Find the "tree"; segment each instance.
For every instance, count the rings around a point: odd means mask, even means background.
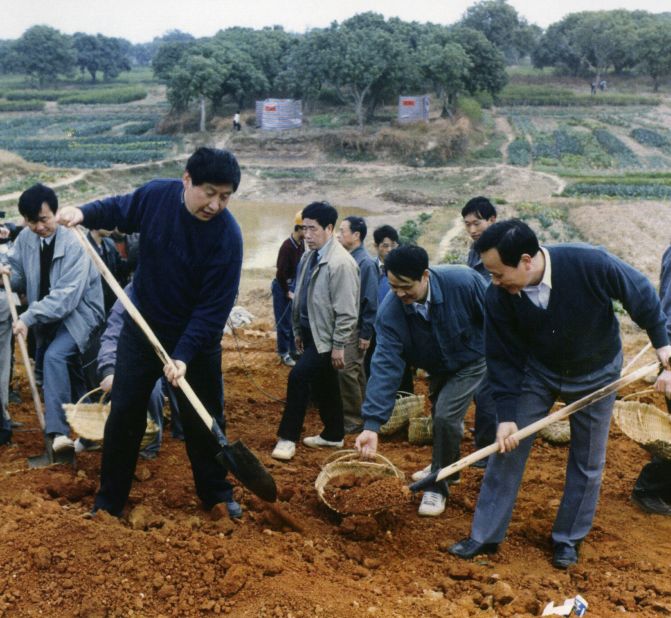
[[[665,77],[671,76],[671,20],[660,20],[643,27],[639,33],[638,56],[640,70],[653,79],[653,92],[658,92],[660,80]]]
[[[442,46],[436,43],[430,44],[423,47],[420,62],[424,75],[430,82],[434,90],[442,102],[442,116],[449,115],[449,105],[454,104],[456,98],[461,91],[465,90],[473,64],[463,47],[455,42],[448,42]]]
[[[462,26],[482,32],[488,40],[502,51],[507,61],[512,63],[529,54],[533,48],[539,33],[539,28],[527,24],[526,20],[520,18],[516,10],[504,0],[483,0],[468,8],[460,24]]]
[[[168,41],[160,44],[151,62],[153,71],[156,77],[162,81],[167,82],[171,79],[171,74],[184,55],[195,45],[192,41]]]
[[[9,68],[12,72],[23,73],[36,80],[40,86],[54,79],[59,75],[71,76],[76,68],[76,55],[70,38],[57,30],[48,26],[37,25],[26,30],[13,46],[12,61]]]
[[[97,72],[102,72],[104,81],[108,81],[118,76],[120,72],[130,70],[130,64],[127,54],[131,46],[129,42],[122,39],[106,37],[100,34],[94,36],[83,33],[76,33],[73,37],[73,44],[77,54],[77,64],[82,72],[88,71],[91,76],[92,83],[96,83]]]
[[[504,58],[502,52],[488,40],[481,32],[466,27],[458,27],[451,31],[452,39],[463,48],[469,59],[471,64],[465,84],[465,90],[471,94],[481,91],[489,92],[494,98],[503,88],[507,82],[507,77]]]

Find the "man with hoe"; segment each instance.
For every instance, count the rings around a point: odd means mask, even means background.
[[[493,280],[486,293],[486,346],[488,375],[497,407],[499,452],[489,458],[469,536],[448,549],[454,555],[464,558],[495,552],[505,536],[534,437],[520,441],[512,434],[546,415],[558,397],[569,404],[619,379],[623,359],[619,330],[612,299],[619,300],[636,323],[647,332],[661,362],[668,370],[670,350],[661,304],[650,281],[632,267],[602,249],[579,243],[540,247],[535,233],[521,220],[508,220],[491,225],[474,245]],[[564,492],[552,531],[553,565],[564,570],[577,562],[579,547],[591,527],[598,500],[615,393],[591,404],[570,417],[571,437]]]
[[[150,394],[162,372],[173,387],[185,376],[198,397],[223,430],[223,382],[221,372],[221,336],[238,291],[242,260],[242,238],[239,226],[227,208],[228,202],[240,183],[240,168],[233,154],[225,150],[200,148],[188,159],[182,179],[153,180],[129,194],[92,202],[80,208],[64,208],[59,214],[59,221],[69,227],[83,223],[87,228],[140,232],[139,260],[133,281],[133,301],[172,359],[173,363],[163,366],[146,337],[128,316],[119,336],[110,414],[105,427],[100,488],[95,499],[94,510],[102,509],[116,516],[120,515],[128,497],[142,437],[146,424],[146,411]],[[215,456],[219,449],[217,441],[183,394],[177,390],[179,408],[197,493],[206,508],[225,502],[231,517],[241,516],[240,506],[233,500],[232,488]]]

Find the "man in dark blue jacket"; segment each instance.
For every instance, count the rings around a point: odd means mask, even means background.
[[[475,247],[493,279],[486,296],[486,347],[488,375],[497,407],[499,453],[489,458],[469,537],[451,546],[449,552],[463,558],[496,551],[505,536],[534,436],[520,442],[511,434],[545,416],[559,396],[568,404],[618,379],[622,362],[621,342],[612,299],[620,300],[636,324],[645,329],[666,369],[671,352],[660,302],[651,283],[634,268],[602,249],[583,244],[567,244],[541,248],[533,231],[518,219],[494,224],[482,234]],[[552,532],[554,567],[566,569],[577,562],[579,545],[590,530],[598,499],[615,394],[593,403],[570,417],[571,438],[564,493]]]
[[[372,456],[377,450],[379,427],[388,420],[394,408],[396,393],[407,362],[430,373],[430,396],[433,406],[433,446],[431,471],[435,471],[458,460],[463,432],[463,420],[469,404],[486,371],[483,335],[485,282],[477,272],[465,266],[441,266],[429,269],[426,250],[416,246],[402,246],[392,251],[384,260],[392,293],[388,294],[379,309],[376,323],[377,345],[372,359],[371,370],[362,411],[364,430],[356,439],[356,446],[365,458]],[[419,510],[419,515],[436,516],[444,512],[448,490],[447,482],[440,482],[425,491]]]
[[[119,337],[110,414],[105,428],[100,487],[93,507],[120,516],[129,494],[141,440],[145,429],[147,404],[152,390],[161,373],[175,386],[184,375],[207,410],[224,430],[220,342],[225,324],[238,291],[242,260],[242,237],[238,224],[226,207],[240,180],[240,168],[233,154],[223,150],[199,148],[188,160],[182,179],[151,181],[130,194],[92,202],[79,209],[70,207],[59,212],[59,220],[70,227],[82,223],[88,228],[140,233],[139,259],[133,282],[132,299],[174,362],[163,366],[145,336],[128,316]],[[221,502],[232,503],[232,488],[215,456],[220,446],[180,390],[177,394],[188,455],[190,459],[197,492],[207,509]]]

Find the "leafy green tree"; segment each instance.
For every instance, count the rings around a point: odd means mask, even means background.
[[[424,76],[428,79],[437,95],[442,100],[442,116],[449,116],[449,106],[453,105],[459,93],[465,90],[473,64],[463,47],[457,43],[448,41],[445,45],[434,43],[422,47],[420,61]]]
[[[528,25],[526,21],[520,17],[514,7],[508,4],[506,0],[483,0],[469,7],[459,25],[482,32],[486,38],[503,52],[506,59],[512,63],[529,54],[534,46],[536,38],[539,34],[538,29]]]
[[[502,52],[487,39],[481,32],[466,27],[458,27],[451,31],[452,39],[463,48],[471,63],[467,78],[464,85],[467,92],[474,94],[481,91],[488,92],[495,97],[507,83],[507,77],[504,58]]]
[[[172,72],[185,54],[196,45],[193,41],[167,41],[160,44],[153,57],[151,63],[154,74],[160,80],[164,82],[170,81]]]
[[[118,76],[120,72],[130,70],[130,63],[127,54],[131,46],[129,42],[122,39],[106,37],[100,34],[94,36],[83,33],[74,33],[73,38],[73,44],[77,54],[77,64],[82,72],[88,71],[91,76],[92,83],[97,82],[97,73],[102,71],[104,80],[108,81]]]
[[[640,71],[653,79],[653,92],[658,92],[661,79],[671,76],[671,19],[660,19],[643,27],[639,33],[638,56]]]
[[[70,37],[49,26],[37,25],[26,30],[13,46],[13,51],[9,68],[10,72],[23,73],[36,80],[40,86],[55,79],[59,75],[69,76],[73,74],[76,66],[76,55]]]

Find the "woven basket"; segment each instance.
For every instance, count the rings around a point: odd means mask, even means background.
[[[407,425],[410,419],[422,415],[424,411],[424,395],[416,395],[402,391],[398,391],[396,402],[391,416],[387,422],[380,427],[379,432],[382,435],[390,435],[398,431]]]
[[[571,438],[570,421],[567,419],[557,421],[539,430],[538,435],[551,444],[561,445],[569,443]]]
[[[367,475],[382,478],[394,476],[403,481],[404,473],[382,455],[376,453],[374,461],[362,460],[358,452],[354,450],[342,450],[334,453],[326,460],[315,482],[315,488],[321,501],[333,511],[343,515],[350,514],[337,509],[334,505],[330,504],[325,494],[325,488],[332,479],[347,474],[352,474],[356,476],[362,476]],[[375,512],[385,509],[383,507],[378,509],[372,509],[367,512]]]
[[[62,406],[66,414],[67,421],[74,433],[83,438],[101,443],[103,439],[105,424],[110,412],[110,403],[105,401],[107,394],[99,387],[87,393],[75,404],[69,403]],[[140,448],[144,449],[154,440],[159,431],[158,425],[147,416],[147,426]],[[101,390],[100,399],[94,403],[85,403],[84,399]]]
[[[408,435],[408,440],[410,444],[417,445],[421,445],[432,444],[433,440],[433,424],[431,416],[421,416],[419,417],[411,418],[409,422]]]
[[[615,403],[613,415],[616,422],[623,433],[636,442],[653,455],[671,462],[671,416],[651,404],[635,401],[620,400]]]

